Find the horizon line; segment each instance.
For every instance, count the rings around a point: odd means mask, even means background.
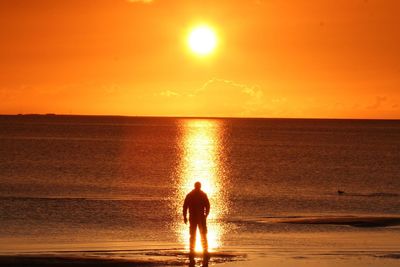
[[[66,116],[89,117],[117,117],[140,118],[176,118],[199,119],[276,119],[276,120],[280,119],[307,120],[377,120],[392,121],[396,121],[400,120],[400,118],[367,118],[337,117],[255,117],[219,116],[191,116],[169,115],[133,115],[107,114],[109,115],[101,114],[68,114],[46,113],[14,113],[10,114],[0,114],[0,116],[45,116],[52,117],[61,116],[68,117]]]

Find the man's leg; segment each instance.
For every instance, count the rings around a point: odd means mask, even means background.
[[[207,231],[206,218],[203,218],[199,223],[199,229],[201,237],[202,245],[204,252],[208,252],[208,248]]]
[[[199,224],[195,221],[190,221],[190,252],[194,252],[195,248],[196,240],[196,234],[197,224]]]

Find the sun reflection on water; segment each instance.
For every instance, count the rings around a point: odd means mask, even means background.
[[[191,191],[196,181],[200,181],[202,185],[202,189],[208,196],[210,201],[211,209],[207,222],[208,232],[208,242],[209,250],[212,251],[221,246],[221,240],[223,233],[223,226],[219,221],[223,215],[226,205],[224,201],[224,195],[222,191],[223,181],[223,177],[221,177],[221,167],[220,160],[221,148],[220,139],[221,129],[218,121],[214,120],[184,120],[182,123],[182,129],[183,133],[182,138],[182,149],[180,175],[178,185],[178,192],[179,196],[177,205],[178,211],[181,213],[183,201],[187,193]],[[186,249],[189,249],[189,230],[187,225],[180,223],[177,228],[177,233],[184,244]],[[195,251],[202,251],[200,236],[197,230]]]

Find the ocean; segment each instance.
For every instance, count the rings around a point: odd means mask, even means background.
[[[398,257],[400,244],[400,121],[382,120],[266,119],[180,118],[125,117],[101,116],[21,115],[0,117],[0,254],[25,253],[78,253],[101,257],[148,257],[182,255],[170,253],[188,250],[188,230],[182,219],[182,206],[184,197],[193,187],[194,182],[200,181],[211,202],[211,211],[208,221],[210,251],[222,254],[220,262],[234,258],[243,259],[255,253],[266,255],[288,255],[292,257],[306,257],[312,255],[367,255],[373,257]]]

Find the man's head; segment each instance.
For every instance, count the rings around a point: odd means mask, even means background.
[[[194,185],[194,187],[196,190],[200,190],[201,188],[201,183],[200,182],[196,182]]]

